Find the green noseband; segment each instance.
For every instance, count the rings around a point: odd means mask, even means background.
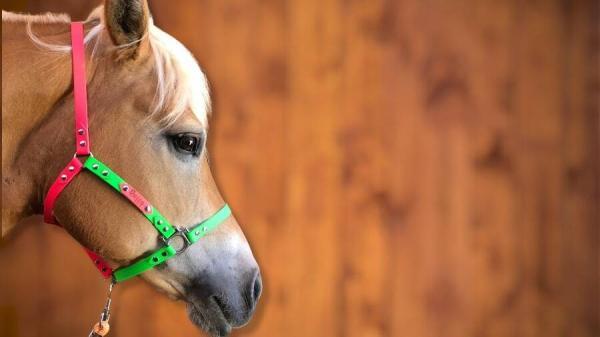
[[[182,228],[173,226],[157,209],[153,207],[134,189],[129,184],[106,165],[94,157],[90,155],[84,163],[83,167],[91,172],[104,182],[124,196],[138,208],[158,232],[165,246],[153,252],[149,255],[128,266],[122,267],[113,272],[113,278],[114,282],[123,282],[163,263],[180,253],[196,242],[223,222],[231,215],[231,211],[227,203],[218,211],[210,217],[192,228]],[[176,247],[171,242],[177,239],[179,243]]]

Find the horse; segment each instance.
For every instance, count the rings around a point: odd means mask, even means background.
[[[209,217],[224,203],[210,170],[206,145],[210,107],[209,87],[205,76],[191,53],[177,40],[154,25],[146,0],[106,0],[103,5],[93,10],[83,24],[85,69],[89,115],[89,130],[94,154],[122,175],[175,224],[187,229]],[[2,236],[12,233],[22,220],[43,211],[43,199],[56,177],[73,155],[73,89],[68,16],[55,14],[35,15],[18,14],[2,11]],[[248,242],[234,217],[230,216],[200,241],[166,262],[140,275],[142,279],[173,299],[186,301],[189,319],[197,326],[214,336],[226,336],[235,328],[245,325],[252,316],[262,291],[261,273]],[[155,230],[139,212],[90,174],[84,172],[73,180],[56,201],[53,214],[69,234],[83,246],[106,259],[112,268],[129,265],[163,245]]]

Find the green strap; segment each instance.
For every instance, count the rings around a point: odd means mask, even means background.
[[[195,243],[209,232],[213,230],[221,223],[231,215],[231,210],[227,204],[226,204],[216,213],[212,216],[191,229],[185,234],[190,243],[191,244]]]
[[[197,242],[198,240],[217,227],[231,215],[231,210],[226,203],[218,212],[191,229],[178,229],[171,225],[169,221],[155,208],[151,206],[151,211],[146,211],[137,203],[128,198],[144,215],[148,219],[163,238],[166,243],[170,238],[177,233],[184,236],[187,242],[182,250]],[[122,267],[114,271],[113,276],[113,281],[119,283],[132,278],[167,261],[177,255],[176,249],[167,243],[165,246],[155,251],[149,255],[128,266]],[[124,184],[129,185],[118,175],[105,164],[94,157],[90,155],[84,163],[84,167],[104,182],[123,195],[123,188]]]
[[[118,283],[125,281],[138,275],[143,273],[148,270],[153,268],[158,265],[163,263],[177,254],[175,250],[172,246],[168,245],[164,247],[159,249],[148,256],[128,266],[120,268],[114,271],[113,276],[114,281]]]

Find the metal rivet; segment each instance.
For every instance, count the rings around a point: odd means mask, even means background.
[[[159,219],[157,223],[160,225],[164,222],[163,221]]]
[[[166,257],[167,256],[167,252],[162,252],[162,256]]]
[[[86,145],[86,141],[83,141],[83,140],[79,142],[79,145],[83,147],[84,146]]]
[[[68,179],[66,178],[68,178],[66,174],[62,174],[64,175],[61,175],[60,179],[61,177],[61,181],[62,179],[64,181]]]
[[[107,270],[106,266],[105,268],[104,266],[102,269],[102,272],[106,272]]]
[[[93,164],[92,167],[94,169],[98,169],[99,167],[99,165],[97,164]]]
[[[83,135],[85,133],[84,129],[78,129],[78,133],[79,135]]]
[[[200,232],[199,231],[195,231],[194,234],[196,235],[200,235]]]
[[[127,192],[129,190],[129,186],[127,185],[123,185],[122,190]]]
[[[74,166],[70,166],[69,165],[68,170],[72,172],[73,170],[74,172],[75,168]]]
[[[104,176],[107,176],[108,175],[108,171],[107,170],[103,170],[101,174]]]
[[[152,260],[155,262],[158,262],[158,258],[156,257],[155,256]]]
[[[163,227],[163,231],[167,231],[169,229],[167,227]]]
[[[205,233],[207,231],[207,227],[203,227],[202,229]]]
[[[152,209],[150,205],[146,205],[148,206],[144,206],[146,207],[144,208],[146,212],[150,212]]]

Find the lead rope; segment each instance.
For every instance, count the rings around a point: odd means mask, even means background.
[[[106,302],[103,310],[101,314],[100,313],[100,318],[99,322],[95,324],[90,333],[87,337],[101,337],[105,336],[109,333],[110,327],[109,323],[110,315],[111,297],[113,289],[115,285],[114,279],[110,283]]]

